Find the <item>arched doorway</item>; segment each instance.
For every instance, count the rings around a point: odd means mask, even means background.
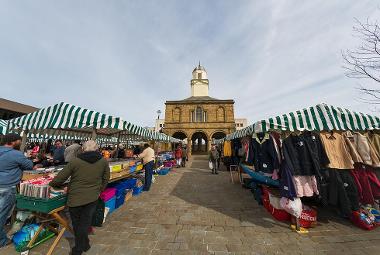
[[[192,136],[191,141],[192,139],[192,154],[204,154],[208,152],[208,139],[206,134],[202,132],[195,132]]]
[[[219,132],[215,132],[212,136],[211,139],[212,137],[212,142],[215,142],[215,140],[221,139],[227,136],[226,135],[224,132],[218,131]]]
[[[187,144],[187,136],[184,132],[180,131],[175,132],[172,136],[172,137],[178,139],[183,141],[180,143],[184,144]],[[174,143],[172,148],[177,148],[178,144],[179,143]]]

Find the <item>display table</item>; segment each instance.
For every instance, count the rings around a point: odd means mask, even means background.
[[[129,172],[129,169],[124,169],[123,171],[116,173],[112,173],[110,174],[110,178],[109,183],[115,182],[120,180],[125,179],[131,176],[133,174]],[[136,173],[141,172],[138,170],[133,173]]]
[[[65,208],[65,206],[60,207],[53,210],[48,213],[33,212],[34,215],[40,220],[41,224],[39,228],[30,241],[27,246],[28,248],[32,248],[42,230],[45,228],[47,228],[56,234],[57,236],[47,252],[47,255],[52,255],[55,248],[61,239],[65,231],[67,230],[74,234],[74,233],[69,224],[67,220],[58,213],[62,212]],[[55,223],[59,225],[59,227],[55,228],[52,225],[52,223]]]

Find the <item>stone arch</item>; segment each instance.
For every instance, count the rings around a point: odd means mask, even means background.
[[[209,138],[208,134],[205,132],[200,130],[195,132],[194,132],[191,137],[191,139],[192,149],[191,147],[192,154],[203,154],[208,152]]]
[[[177,107],[173,109],[173,114],[172,112],[173,116],[173,122],[180,122],[181,118],[181,109],[178,107]]]
[[[220,106],[219,106],[216,112],[216,116],[217,122],[225,122],[225,111],[224,107]]]
[[[189,137],[187,133],[185,131],[181,130],[176,130],[176,132],[175,130],[171,136],[178,139],[183,140],[184,140],[184,139]]]
[[[214,132],[211,134],[211,139],[221,139],[225,137],[226,137],[226,132],[225,132],[221,130],[218,130]]]

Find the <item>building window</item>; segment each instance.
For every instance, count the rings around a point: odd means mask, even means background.
[[[181,115],[181,111],[180,108],[176,107],[173,111],[173,121],[176,122],[180,122]]]
[[[198,79],[202,79],[202,73],[198,73]]]
[[[225,122],[225,111],[223,107],[219,107],[217,110],[217,121],[220,122]]]
[[[207,122],[207,112],[202,109],[201,107],[197,107],[195,110],[190,112],[190,121],[193,122]]]
[[[203,111],[201,107],[197,107],[196,110],[196,122],[203,122]]]

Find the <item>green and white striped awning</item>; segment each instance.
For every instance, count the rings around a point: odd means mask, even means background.
[[[225,140],[230,140],[250,135],[254,133],[266,132],[275,130],[280,131],[315,131],[350,130],[355,131],[376,130],[380,129],[380,118],[377,116],[365,114],[338,107],[331,106],[326,104],[318,104],[318,105],[278,116],[264,120],[259,121],[241,130],[235,132],[226,136]]]
[[[7,132],[7,126],[8,122],[5,120],[0,119],[0,135],[5,135]]]
[[[42,109],[35,112],[13,119],[9,121],[9,131],[18,132],[27,131],[28,134],[40,135],[78,137],[86,138],[91,137],[94,131],[96,131],[97,136],[116,136],[122,138],[132,135],[136,135],[145,140],[153,140],[166,142],[170,142],[172,138],[164,134],[155,132],[123,120],[120,118],[90,110],[67,103],[62,102]]]

